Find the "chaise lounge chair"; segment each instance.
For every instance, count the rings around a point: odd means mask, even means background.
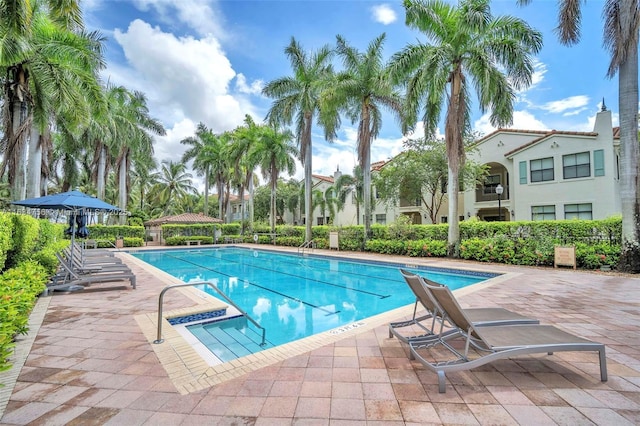
[[[60,290],[68,290],[69,288],[80,289],[94,284],[115,282],[119,281],[128,280],[132,288],[136,289],[136,276],[131,270],[124,265],[121,269],[105,270],[89,272],[83,275],[70,266],[57,255],[60,260],[60,271],[52,277],[51,281],[47,286],[47,291]]]
[[[419,340],[423,342],[432,341],[442,338],[452,338],[459,334],[457,328],[450,328],[445,331],[441,319],[437,315],[438,309],[437,304],[426,288],[425,283],[435,286],[442,285],[400,268],[400,272],[416,297],[413,316],[410,320],[389,323],[389,337],[395,336],[400,340],[406,343],[412,340]],[[471,308],[463,310],[473,324],[477,326],[511,325],[516,324],[539,324],[539,320],[526,317],[506,309],[495,307]],[[419,328],[422,334],[409,336],[402,332],[406,327]],[[428,312],[417,318],[419,304]]]
[[[430,342],[409,341],[411,355],[429,369],[437,373],[440,393],[446,392],[445,377],[446,372],[467,370],[481,366],[494,361],[520,355],[546,353],[550,355],[554,352],[573,351],[598,351],[601,381],[607,381],[605,345],[576,336],[551,325],[510,325],[486,327],[478,327],[474,325],[467,314],[460,306],[449,288],[445,286],[431,286],[427,284],[427,288],[433,296],[438,305],[439,315],[458,328],[460,336],[464,338],[464,353],[460,353],[448,342],[443,339],[439,342],[456,358],[444,361],[429,361],[419,352],[434,345]],[[478,357],[471,360],[469,350],[471,346],[478,350]]]

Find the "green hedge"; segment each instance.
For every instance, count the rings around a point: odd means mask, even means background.
[[[12,218],[12,214],[0,212],[0,271],[4,271],[7,257],[9,249],[13,246],[13,235]]]
[[[107,240],[113,239],[114,241],[118,237],[140,238],[144,240],[145,236],[145,228],[142,226],[110,225],[108,226],[98,224],[86,226],[89,232],[89,239],[96,240],[100,239]]]
[[[0,323],[0,371],[10,369],[9,357],[13,351],[15,335],[26,334],[28,330],[28,321],[29,315],[35,304],[38,295],[44,291],[48,278],[48,274],[44,267],[33,261],[26,261],[15,267],[7,270],[0,276]]]

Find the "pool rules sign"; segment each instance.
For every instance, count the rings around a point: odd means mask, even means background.
[[[571,246],[565,246],[567,247],[560,246],[556,246],[554,252],[554,267],[563,266],[569,266],[574,268],[572,269],[576,269],[576,254],[575,247]]]

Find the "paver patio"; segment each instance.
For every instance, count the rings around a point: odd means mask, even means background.
[[[415,264],[504,272],[505,278],[456,293],[463,307],[499,306],[522,313],[576,334],[606,344],[609,378],[605,384],[600,381],[597,353],[562,353],[521,357],[496,362],[481,368],[448,375],[447,393],[439,394],[436,376],[408,357],[407,347],[388,336],[385,317],[322,342],[312,341],[306,350],[291,350],[289,355],[262,358],[221,373],[194,377],[194,370],[177,374],[175,368],[203,360],[180,359],[183,352],[171,350],[172,356],[150,342],[149,329],[141,319],[157,316],[158,294],[169,282],[160,274],[156,274],[126,254],[119,254],[137,275],[137,289],[124,288],[63,294],[40,298],[31,317],[31,334],[21,337],[15,355],[15,368],[0,375],[0,425],[308,425],[517,424],[523,425],[566,424],[631,425],[640,423],[640,278],[610,273],[574,271],[570,269],[528,268],[426,259],[384,256],[384,260]],[[178,291],[165,297],[165,311],[187,309],[201,302],[189,293]],[[402,315],[391,318],[397,321],[412,311],[405,307]],[[379,258],[368,253],[358,257]]]

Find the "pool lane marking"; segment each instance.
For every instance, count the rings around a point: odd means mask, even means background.
[[[341,312],[340,310],[336,311],[331,311],[322,307],[312,304],[295,297],[277,291],[260,285],[250,281],[244,280],[251,285],[293,300],[319,310],[325,312],[327,317],[328,316],[337,314]],[[166,254],[168,256],[193,265],[199,268],[211,271],[220,275],[226,276],[232,279],[232,276],[228,274],[219,271],[196,263],[174,255]]]
[[[345,289],[361,293],[370,295],[384,299],[389,297],[392,295],[388,294],[386,295],[359,289],[350,288],[346,286],[320,280],[314,278],[310,278],[299,276],[301,275],[292,274],[277,270],[259,266],[254,264],[242,263],[244,265],[254,268],[269,271],[274,271],[280,274],[294,277],[307,279],[307,280],[327,285]],[[240,262],[236,260],[213,256],[205,254],[201,254],[204,256],[211,257],[216,259],[223,260],[230,263],[236,263],[240,264]],[[360,274],[354,274],[350,273],[349,275],[354,275],[368,277],[368,276]],[[251,256],[245,255],[239,255],[242,257],[246,257],[251,258]],[[293,263],[291,262],[282,262],[285,263]]]
[[[279,263],[285,263],[294,265],[298,265],[308,269],[313,269],[313,267],[305,264],[299,257],[297,258],[293,256],[289,254],[282,253],[276,254],[287,259],[291,258],[292,260],[279,260]],[[368,279],[372,278],[372,276],[367,274],[358,273],[351,271],[342,271],[341,274]],[[395,279],[389,278],[383,278],[375,276],[373,277],[380,280],[388,281],[394,283],[402,282],[403,281]],[[356,262],[343,259],[335,259],[341,262],[351,264],[360,265]],[[246,257],[251,258],[250,254],[242,254],[243,252],[238,257]],[[324,260],[333,260],[333,259],[311,258],[311,259],[323,261]],[[292,259],[298,259],[295,261]],[[323,283],[323,281],[317,281]],[[384,297],[390,297],[388,295]],[[201,254],[207,255],[203,253]]]

